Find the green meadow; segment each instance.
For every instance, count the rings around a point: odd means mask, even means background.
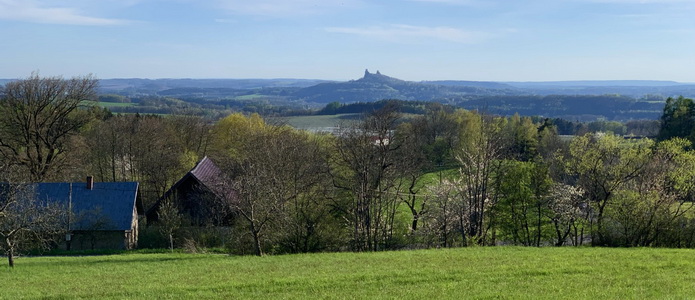
[[[96,105],[102,107],[108,108],[121,107],[133,107],[137,106],[137,103],[130,103],[110,102],[106,102],[86,101],[81,102],[85,105]]]
[[[361,114],[341,114],[337,115],[321,115],[299,116],[288,117],[287,120],[288,125],[300,129],[320,129],[326,130],[326,128],[335,127],[341,125],[349,124],[354,122],[360,118]]]
[[[138,253],[98,256],[44,257],[20,257],[14,269],[0,267],[0,297],[4,299],[123,299],[356,299],[365,298],[398,299],[679,299],[695,297],[695,250],[639,248],[626,249],[604,248],[569,248],[474,247],[470,248],[362,253],[333,253],[269,256],[262,257],[175,253],[146,254]]]

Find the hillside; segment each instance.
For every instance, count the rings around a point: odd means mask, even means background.
[[[504,84],[482,84],[478,82],[444,82],[440,84],[433,82],[417,82],[405,81],[384,75],[379,72],[371,73],[365,69],[364,77],[346,82],[329,82],[301,89],[291,95],[298,99],[310,102],[327,103],[337,101],[342,103],[359,102],[367,102],[388,99],[431,101],[444,100],[455,97],[478,95],[500,95],[527,94],[524,92]]]
[[[186,89],[205,90],[210,89],[246,90],[266,88],[275,88],[279,87],[288,88],[301,88],[315,85],[328,81],[323,80],[305,79],[148,79],[133,78],[129,79],[100,79],[100,90],[104,93],[115,93],[119,94],[126,93],[155,94],[161,91],[172,89]]]

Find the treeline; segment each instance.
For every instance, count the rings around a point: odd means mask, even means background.
[[[662,101],[645,101],[622,95],[550,95],[546,96],[530,95],[514,95],[512,96],[492,96],[454,99],[452,103],[463,108],[484,111],[492,114],[509,115],[516,113],[528,116],[534,115],[583,121],[594,121],[600,119],[612,120],[651,119],[658,119],[664,104]]]
[[[660,121],[644,119],[640,120],[632,120],[624,122],[602,120],[588,121],[572,121],[571,119],[555,118],[547,118],[556,128],[559,135],[582,135],[587,133],[604,132],[611,132],[618,135],[628,135],[642,137],[656,137],[660,128]],[[441,104],[436,102],[418,101],[386,100],[371,102],[361,102],[346,104],[338,102],[332,102],[316,112],[317,115],[358,114],[369,113],[380,109],[387,105],[394,102],[398,104],[399,108],[399,112],[406,114],[417,114],[421,115],[430,110],[444,110],[447,112],[452,112],[456,109],[454,106]],[[532,119],[535,123],[545,122],[543,117],[533,116]]]
[[[288,101],[282,97],[273,95],[254,96],[250,90],[239,97],[249,97],[249,99],[238,99],[234,97],[214,98],[212,99],[198,95],[176,95],[172,96],[166,95],[126,96],[111,94],[100,95],[98,99],[102,102],[114,113],[178,115],[192,115],[204,117],[210,119],[218,119],[233,112],[254,113],[265,115],[296,115],[309,114],[307,106],[302,103]],[[116,102],[120,105],[112,105]]]
[[[689,140],[681,134],[665,134],[678,122],[665,121],[658,139],[626,139],[613,133],[597,132],[570,138],[561,137],[553,120],[488,115],[461,109],[450,110],[442,106],[427,106],[423,115],[403,119],[397,102],[390,102],[364,116],[361,121],[338,129],[334,134],[315,134],[265,122],[259,115],[235,113],[213,123],[198,116],[175,116],[111,115],[99,109],[82,109],[80,104],[94,96],[91,78],[74,79],[76,83],[58,78],[34,77],[7,85],[0,106],[0,167],[3,180],[16,182],[79,181],[88,173],[103,181],[140,181],[143,205],[146,209],[203,156],[211,157],[226,174],[225,189],[216,206],[219,212],[235,216],[229,226],[187,226],[185,221],[171,230],[175,246],[223,246],[235,253],[287,253],[329,251],[364,251],[481,245],[561,246],[565,245],[695,247],[695,153]],[[143,229],[140,245],[166,246],[166,240],[154,233],[164,223]],[[669,100],[663,120],[674,120],[673,106],[680,107]],[[684,107],[692,107],[692,101],[682,100]],[[74,88],[88,89],[79,93],[70,92]],[[180,216],[186,211],[177,207]]]
[[[448,110],[449,111],[454,111],[453,107],[440,104],[436,102],[422,101],[409,101],[390,99],[371,102],[360,102],[345,104],[346,103],[334,102],[329,103],[324,107],[314,113],[320,115],[354,114],[359,114],[373,112],[393,103],[398,103],[399,112],[413,114],[424,114],[427,110],[435,107]]]

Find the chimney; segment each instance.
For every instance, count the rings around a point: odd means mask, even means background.
[[[94,185],[94,180],[93,176],[87,176],[86,179],[86,187],[88,190],[92,190]]]

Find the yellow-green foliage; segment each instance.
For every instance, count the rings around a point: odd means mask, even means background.
[[[240,113],[234,113],[218,121],[213,128],[212,133],[212,145],[213,151],[219,151],[219,153],[224,153],[233,157],[238,157],[242,148],[248,141],[249,137],[255,132],[261,132],[267,129],[268,126],[259,114],[254,114],[247,116]]]

